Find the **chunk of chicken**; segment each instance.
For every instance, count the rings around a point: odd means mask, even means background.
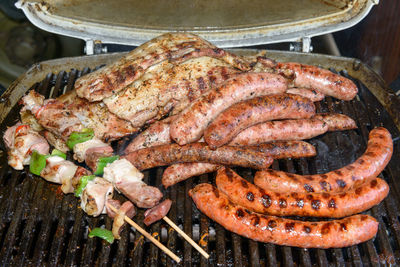
[[[70,161],[65,160],[61,157],[57,156],[51,156],[46,159],[46,164],[45,168],[41,171],[40,176],[44,178],[45,180],[59,184],[61,184],[61,189],[65,194],[74,192],[73,179],[78,168],[79,167]]]
[[[81,198],[81,207],[88,215],[96,217],[102,214],[106,214],[106,209],[105,205],[107,200],[111,199],[113,195],[113,185],[105,179],[97,177],[93,181],[89,181],[82,193]]]

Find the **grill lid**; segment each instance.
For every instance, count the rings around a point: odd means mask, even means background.
[[[113,43],[131,45],[139,45],[165,32],[188,31],[195,33],[221,47],[238,47],[287,41],[296,41],[303,37],[311,37],[341,30],[353,26],[364,18],[379,0],[305,0],[301,1],[283,0],[255,0],[251,1],[195,0],[190,1],[180,0],[171,1],[155,0],[118,0],[114,1],[104,0],[19,0],[16,6],[24,11],[29,20],[39,28],[55,33],[82,39],[86,41],[97,40],[106,43]]]

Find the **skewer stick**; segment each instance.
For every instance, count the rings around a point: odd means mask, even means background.
[[[127,216],[124,217],[124,218],[126,222],[136,229],[138,231],[147,238],[151,241],[157,246],[174,260],[178,263],[182,260],[181,259],[166,247],[164,245],[154,238],[147,232],[132,220]],[[117,213],[118,211],[115,207],[107,203],[107,205],[113,212]]]
[[[164,216],[163,219],[174,229],[188,242],[200,253],[207,259],[209,258],[209,254],[205,251],[193,240],[184,232],[172,221],[166,216]]]

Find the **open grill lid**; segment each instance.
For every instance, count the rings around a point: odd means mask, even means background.
[[[195,0],[191,1],[179,0],[174,1],[152,0],[118,0],[114,1],[104,0],[67,0],[19,0],[16,6],[24,11],[29,20],[38,27],[50,32],[82,39],[86,41],[94,40],[106,43],[113,43],[131,45],[139,45],[165,32],[189,31],[199,35],[209,41],[220,47],[239,47],[287,41],[296,41],[304,37],[311,37],[341,30],[353,26],[364,18],[379,0],[305,0],[301,1],[285,0],[255,0],[251,1]]]

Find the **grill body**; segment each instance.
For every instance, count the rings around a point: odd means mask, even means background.
[[[329,97],[317,104],[317,112],[336,112],[346,114],[355,119],[359,128],[351,131],[327,133],[310,141],[317,147],[318,154],[314,159],[276,160],[271,168],[304,174],[327,172],[352,162],[365,151],[369,131],[377,126],[384,126],[391,132],[394,139],[394,153],[390,163],[381,175],[390,185],[390,195],[380,204],[367,212],[378,220],[380,224],[376,238],[360,245],[341,249],[302,249],[255,242],[227,231],[198,211],[187,193],[195,185],[202,182],[213,183],[215,174],[205,175],[193,178],[164,190],[161,185],[162,167],[145,171],[145,182],[160,188],[173,203],[168,217],[175,222],[211,255],[207,261],[164,222],[158,222],[146,229],[184,260],[182,266],[338,266],[350,265],[361,266],[398,265],[400,246],[400,185],[396,180],[400,175],[400,154],[397,103],[387,92],[379,77],[355,60],[316,55],[307,55],[283,52],[269,53],[272,58],[284,61],[296,61],[330,67],[355,81],[359,89],[359,95],[355,100],[348,102],[340,101]],[[79,207],[79,200],[71,194],[65,196],[57,186],[29,173],[27,168],[23,171],[16,171],[7,165],[7,157],[3,143],[0,160],[0,266],[176,266],[172,260],[138,233],[126,227],[120,240],[111,245],[99,239],[87,239],[89,229],[103,225],[110,229],[113,221],[105,216],[94,218],[87,216]],[[34,89],[47,97],[55,97],[71,89],[77,78],[121,55],[116,55],[74,59],[60,59],[55,62],[45,62],[35,66],[14,83],[2,97],[0,105],[2,123],[0,127],[2,133],[19,118],[17,100],[29,89]],[[237,172],[250,181],[254,175],[254,170],[238,168]],[[143,209],[133,219],[143,226]],[[256,51],[238,51],[247,55]]]

